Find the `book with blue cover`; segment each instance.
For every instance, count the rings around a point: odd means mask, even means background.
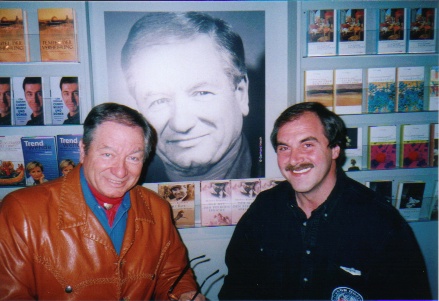
[[[425,68],[422,66],[416,66],[412,67],[397,67],[397,112],[414,112],[423,111],[424,107],[424,76]]]
[[[57,156],[59,172],[59,176],[62,176],[66,174],[78,164],[80,160],[80,152],[79,143],[82,138],[81,133],[76,135],[56,135],[57,143]]]
[[[21,142],[26,172],[26,186],[32,186],[41,184],[59,177],[56,144],[55,137],[49,136],[36,136],[34,137],[22,137]]]
[[[392,67],[387,68],[369,68],[367,71],[367,107],[366,109],[367,113],[387,113],[396,111],[396,68]]]

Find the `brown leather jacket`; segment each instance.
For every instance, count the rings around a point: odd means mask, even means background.
[[[81,192],[79,165],[66,176],[40,185],[15,191],[5,197],[0,208],[0,300],[32,299],[45,300],[152,300],[168,300],[167,292],[187,262],[186,249],[172,223],[169,204],[153,192],[138,185],[130,191],[131,203],[122,249],[118,256],[108,235],[87,205]],[[193,274],[190,269],[174,290],[174,294],[178,296],[184,292],[196,290],[196,284],[193,278]]]

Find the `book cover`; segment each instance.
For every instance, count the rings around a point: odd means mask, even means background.
[[[224,180],[213,180],[209,181],[201,181],[201,187],[200,189],[201,193],[200,197],[201,207],[201,226],[221,226],[232,225],[232,215],[231,192],[231,185],[230,181]]]
[[[333,110],[334,78],[333,74],[333,70],[306,70],[305,73],[305,92],[304,98],[305,102],[319,102],[326,106],[329,110]]]
[[[280,178],[261,178],[260,181],[260,190],[261,192],[272,188],[274,187],[285,180],[285,178]]]
[[[45,125],[45,109],[43,93],[43,83],[41,77],[12,77],[13,86],[13,93],[14,115],[13,117],[15,125]]]
[[[439,129],[439,124],[437,123],[433,123],[431,124],[430,125],[430,132],[429,145],[430,149],[429,152],[429,156],[430,160],[429,161],[429,165],[433,167],[437,167],[438,165],[438,159]]]
[[[395,84],[396,76],[396,68],[391,67],[389,68],[369,68],[367,71],[367,85],[368,89],[367,94],[367,109],[366,109],[368,113],[380,113],[395,112],[396,108],[396,82]]]
[[[12,96],[12,82],[10,77],[0,77],[0,126],[7,125],[12,125],[13,118],[12,117],[12,107],[11,103],[12,99],[11,94]]]
[[[387,169],[391,169],[396,167],[396,161],[397,157],[396,148],[396,126],[392,125],[388,126],[369,126],[369,149],[368,168],[374,170]]]
[[[158,184],[158,194],[163,198],[169,202],[172,208],[173,217],[175,224],[177,228],[186,228],[195,226],[195,183],[181,182],[183,183],[172,183]]]
[[[343,166],[343,170],[348,171],[358,171],[362,169],[363,152],[362,137],[362,128],[356,127],[347,128],[347,140],[345,152],[346,158],[345,164]]]
[[[18,8],[14,8],[10,9],[0,8],[0,62],[27,62],[29,59],[26,24],[25,12]]]
[[[336,43],[334,37],[334,32],[336,29],[336,18],[334,18],[335,10],[331,9],[327,9],[325,10],[312,10],[308,11],[307,42],[308,51],[307,49],[308,56],[321,56],[336,55]]]
[[[245,213],[260,191],[260,183],[259,179],[240,179],[238,180],[231,180],[231,184],[232,188],[231,192],[232,202],[232,224],[236,225],[244,213]]]
[[[429,91],[429,110],[438,110],[439,96],[439,66],[432,66],[430,69],[430,77],[429,82],[430,80]]]
[[[425,68],[422,66],[418,67],[398,67],[397,70],[397,112],[405,112],[422,111],[424,107],[424,76]]]
[[[373,190],[385,198],[387,202],[393,204],[393,190],[392,192],[393,181],[391,180],[377,180],[373,181],[368,181],[366,182],[366,186]]]
[[[41,61],[44,62],[78,62],[76,31],[75,28],[75,11],[71,8],[42,8],[38,10],[38,17],[39,29],[40,43]]]
[[[22,137],[21,142],[26,172],[26,186],[31,186],[40,184],[59,177],[56,144],[55,137],[43,136],[37,136],[35,137]]]
[[[398,183],[398,192],[395,206],[399,211],[404,218],[408,221],[418,221],[423,203],[423,199],[425,187],[425,182],[419,181],[407,181]]]
[[[22,149],[21,144],[21,136],[17,136],[0,136],[0,186],[25,186],[25,174],[24,161]]]
[[[80,150],[79,143],[82,138],[81,134],[76,135],[73,134],[69,135],[56,135],[57,149],[57,158],[58,162],[59,176],[65,175],[73,169],[80,161]]]
[[[401,153],[400,166],[404,168],[414,168],[427,167],[429,164],[429,138],[430,124],[402,124],[401,127]]]
[[[406,40],[405,31],[406,17],[404,8],[390,8],[388,9],[379,9],[379,29],[378,52],[379,54],[390,53],[406,53]]]
[[[338,114],[362,114],[363,84],[363,69],[336,69],[334,74],[335,82],[334,108],[334,112]]]
[[[69,77],[65,76],[63,77],[50,77],[51,110],[52,122],[53,125],[80,124],[79,94],[78,77]]]
[[[365,24],[366,17],[366,13],[365,9],[340,9],[339,12],[339,22],[338,45],[338,55],[361,55],[366,53],[366,28]]]
[[[437,42],[436,32],[435,27],[435,8],[411,8],[410,11],[409,36],[408,47],[409,45],[408,51],[411,53],[431,53],[435,52],[435,46]]]

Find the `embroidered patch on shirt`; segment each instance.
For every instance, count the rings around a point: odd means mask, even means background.
[[[361,276],[361,271],[359,270],[353,269],[355,268],[350,268],[342,266],[340,266],[341,269],[355,276]]]
[[[338,287],[332,292],[331,301],[342,301],[340,300],[347,301],[363,301],[363,298],[359,293],[352,289],[347,287]]]

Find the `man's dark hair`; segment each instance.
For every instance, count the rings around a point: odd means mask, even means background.
[[[200,12],[153,12],[148,13],[134,24],[130,31],[128,38],[122,50],[121,64],[124,72],[127,78],[129,89],[132,93],[134,88],[131,79],[132,75],[130,70],[132,66],[136,64],[136,55],[144,49],[156,45],[160,45],[171,44],[183,40],[190,40],[202,35],[209,36],[215,41],[218,51],[222,55],[224,62],[224,68],[226,73],[231,80],[235,87],[240,83],[242,79],[247,80],[247,72],[245,61],[244,46],[241,38],[237,33],[233,32],[230,25],[222,20]]]
[[[325,132],[323,133],[329,142],[328,147],[333,148],[338,145],[340,148],[340,154],[336,161],[338,167],[341,167],[345,161],[346,138],[347,134],[346,127],[343,120],[336,114],[328,109],[320,103],[316,102],[303,102],[291,106],[284,110],[276,120],[270,137],[271,142],[276,152],[278,144],[277,137],[279,129],[284,125],[289,122],[296,120],[307,112],[314,113],[320,120],[323,126]]]
[[[62,77],[60,81],[60,85],[59,86],[62,91],[62,85],[65,84],[78,84],[78,77]]]
[[[10,85],[10,78],[8,77],[0,77],[0,84],[6,84]]]
[[[25,85],[30,84],[38,84],[42,85],[42,82],[41,77],[25,77],[23,81],[22,88],[23,86],[23,90],[25,90]]]
[[[135,110],[124,105],[116,103],[103,103],[92,108],[85,120],[83,126],[84,130],[82,139],[85,152],[87,153],[94,137],[94,134],[98,126],[105,122],[113,122],[131,127],[140,127],[144,133],[145,147],[145,160],[146,160],[155,146],[156,140],[153,128],[149,124],[142,114]]]

